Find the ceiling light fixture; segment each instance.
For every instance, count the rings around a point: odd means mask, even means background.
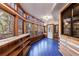
[[[46,15],[48,16],[44,16],[41,18],[47,21],[53,17],[51,16],[50,16]]]

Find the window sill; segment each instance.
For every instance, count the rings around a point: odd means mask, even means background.
[[[1,46],[13,41],[18,40],[29,35],[29,33],[25,34],[24,34],[12,37],[0,40],[0,46]]]

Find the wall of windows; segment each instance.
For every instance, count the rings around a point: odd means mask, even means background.
[[[18,14],[20,14],[21,16],[24,17],[24,11],[20,7],[18,7],[18,4],[15,4],[15,3],[7,3],[7,4],[5,4],[7,6],[8,7],[10,6],[10,7],[13,7],[11,8],[13,10],[13,12],[12,11],[10,11],[10,9],[9,8],[5,9],[6,7],[4,8],[4,7],[1,7],[2,9],[0,9],[0,39],[5,39],[5,38],[13,37],[14,35],[16,36],[16,35],[20,35],[23,34],[23,31],[25,33],[25,31],[26,31],[26,33],[30,33],[30,35],[38,35],[38,34],[42,34],[44,32],[44,29],[43,26],[40,26],[41,23],[41,21],[38,21],[36,18],[34,18],[32,16],[29,16],[29,17],[25,17],[28,18],[25,20],[29,19],[35,23],[30,23],[25,21],[26,23],[23,22],[23,19],[20,18]],[[12,12],[11,14],[8,13],[8,11]],[[22,25],[26,24],[26,29],[25,29],[25,26]],[[16,9],[16,11],[14,10],[15,9],[15,7],[17,7]],[[38,22],[38,25],[36,24],[34,24]],[[9,6],[7,6],[7,4],[8,4]],[[19,9],[17,10],[17,8]],[[24,29],[26,30],[24,31]],[[6,10],[6,11],[3,11]],[[12,14],[14,14],[12,15]],[[17,5],[17,6],[16,6]],[[17,12],[16,12],[17,11]],[[40,24],[39,23],[40,23]]]
[[[9,37],[14,36],[14,16],[8,13],[1,9],[0,10],[0,39],[3,39]]]

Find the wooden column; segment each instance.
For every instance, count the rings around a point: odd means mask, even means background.
[[[35,29],[34,25],[36,24],[32,23],[32,27],[33,37],[35,33]]]
[[[26,21],[23,21],[23,33],[26,33]],[[26,14],[24,14],[25,19],[26,18]]]
[[[19,17],[16,15],[15,14],[14,25],[14,35],[17,36],[18,34],[18,21]],[[18,5],[17,6],[16,4],[15,9],[18,13]]]
[[[14,24],[14,35],[17,36],[18,34],[18,18],[20,17],[16,16],[15,15]]]

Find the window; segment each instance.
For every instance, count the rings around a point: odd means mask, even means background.
[[[33,19],[31,15],[30,17],[29,15],[25,18],[28,20],[29,20]]]
[[[34,34],[32,35],[37,35],[38,29],[36,24],[34,24]]]
[[[9,3],[7,4],[13,8],[15,8],[16,4],[14,3]]]
[[[31,23],[27,23],[26,25],[27,33],[31,33],[29,34],[32,35],[32,24]]]
[[[69,35],[71,35],[71,18],[66,18],[68,19],[64,19],[63,24],[64,24],[64,28],[63,31],[64,29],[64,34]]]
[[[54,25],[54,33],[58,33],[59,29],[58,24]]]
[[[62,32],[61,30],[62,34],[68,35],[74,37],[78,37],[79,39],[79,4],[75,3],[77,4],[72,4],[65,10],[61,13],[61,17],[62,15],[61,20],[62,24],[61,26]]]
[[[3,39],[14,36],[14,16],[6,12],[1,9],[0,10],[0,39]]]
[[[79,37],[79,16],[75,17],[73,19],[73,36],[75,37]]]
[[[23,26],[23,21],[24,20],[20,19],[18,21],[18,31],[19,35],[22,34],[23,34],[23,29],[21,28],[23,28],[22,24]]]
[[[20,8],[18,8],[18,12],[22,17],[24,14],[24,13],[22,9]]]
[[[71,22],[72,18],[72,10],[71,6],[67,8],[62,12],[62,19],[61,17],[62,21],[61,20],[62,24],[61,26],[63,27],[61,27],[62,31],[61,30],[62,34],[64,34],[70,36],[72,35],[71,28],[72,28],[71,24],[72,20]]]
[[[73,10],[73,16],[72,20],[73,30],[73,36],[75,37],[79,37],[79,4],[75,4],[72,10]]]
[[[42,28],[39,24],[38,27],[38,34],[42,34]]]

